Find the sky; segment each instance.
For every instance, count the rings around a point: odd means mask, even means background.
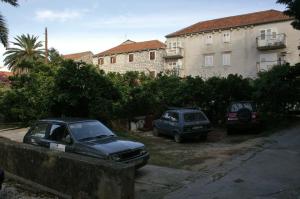
[[[276,0],[188,0],[153,0],[149,1],[141,0],[19,0],[19,7],[13,7],[0,1],[0,12],[5,17],[9,30],[9,41],[13,41],[15,36],[23,34],[31,34],[39,36],[40,41],[44,41],[44,28],[48,27],[48,38],[49,42],[48,46],[56,49],[62,54],[90,51],[94,53],[98,53],[118,45],[128,39],[135,41],[140,41],[157,39],[165,43],[165,35],[171,33],[200,21],[242,14],[270,9],[283,10],[286,8],[282,5],[276,4]],[[4,47],[0,45],[0,67],[4,65],[3,60]]]

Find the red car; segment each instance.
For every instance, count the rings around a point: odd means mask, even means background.
[[[242,130],[249,129],[257,131],[259,130],[261,122],[260,123],[259,115],[257,109],[257,107],[255,103],[251,101],[235,101],[237,102],[232,102],[229,106],[227,110],[226,120],[227,132],[230,133],[236,130]]]

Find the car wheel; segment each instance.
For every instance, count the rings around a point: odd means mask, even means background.
[[[227,135],[230,135],[234,133],[234,130],[232,128],[228,127],[227,128]]]
[[[200,138],[201,140],[206,141],[208,136],[208,133],[205,133],[201,135]]]
[[[180,143],[182,143],[182,136],[181,138],[180,133],[179,135],[178,133],[174,135],[174,138],[175,142]]]
[[[153,127],[153,131],[152,132],[154,136],[159,136],[160,134],[157,128],[155,127]]]

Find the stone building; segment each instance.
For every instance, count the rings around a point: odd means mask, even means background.
[[[83,52],[71,54],[64,55],[62,56],[66,59],[71,59],[77,62],[85,62],[89,64],[92,64],[93,62],[93,53],[90,51],[85,51],[87,52]]]
[[[239,74],[245,77],[249,77],[256,78],[259,71],[267,70],[275,65],[287,62],[294,64],[300,62],[300,31],[294,29],[290,24],[293,19],[276,10],[265,11],[223,18],[200,22],[166,36],[166,43],[167,45],[165,59],[165,70],[170,69],[175,69],[180,76],[199,76],[206,78],[213,76],[226,76],[229,74]]]
[[[144,72],[145,74],[149,74],[153,76],[162,71],[163,73],[164,67],[165,44],[157,40],[146,41],[140,42],[136,42],[128,40],[115,47],[100,53],[94,55],[93,59],[93,63],[106,72],[113,72],[124,73],[128,71],[133,71]]]

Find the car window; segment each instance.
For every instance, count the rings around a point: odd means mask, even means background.
[[[245,108],[250,109],[248,110],[253,111],[254,106],[253,108],[252,103],[248,103],[248,102],[246,103],[235,103],[231,105],[230,112],[238,112],[240,109]]]
[[[166,120],[170,120],[170,116],[171,117],[169,112],[165,112],[162,116],[162,119]]]
[[[49,138],[50,140],[63,143],[68,143],[67,139],[71,140],[70,139],[70,135],[68,131],[68,130],[65,125],[61,124],[53,124],[50,129]]]
[[[81,140],[97,138],[102,138],[110,136],[115,136],[112,132],[112,131],[108,129],[108,128],[98,121],[92,121],[90,122],[80,122],[69,124],[69,127],[72,133],[73,137],[77,140]]]
[[[174,112],[170,112],[169,115],[169,117],[170,121],[174,122],[178,122],[179,121],[179,117],[178,113]]]
[[[48,126],[48,124],[46,123],[39,123],[41,124],[36,124],[32,130],[31,132],[31,136],[40,138],[44,138],[45,137]]]
[[[184,116],[184,120],[185,122],[189,122],[202,121],[207,120],[207,118],[200,112],[195,112],[191,113],[185,113]]]

